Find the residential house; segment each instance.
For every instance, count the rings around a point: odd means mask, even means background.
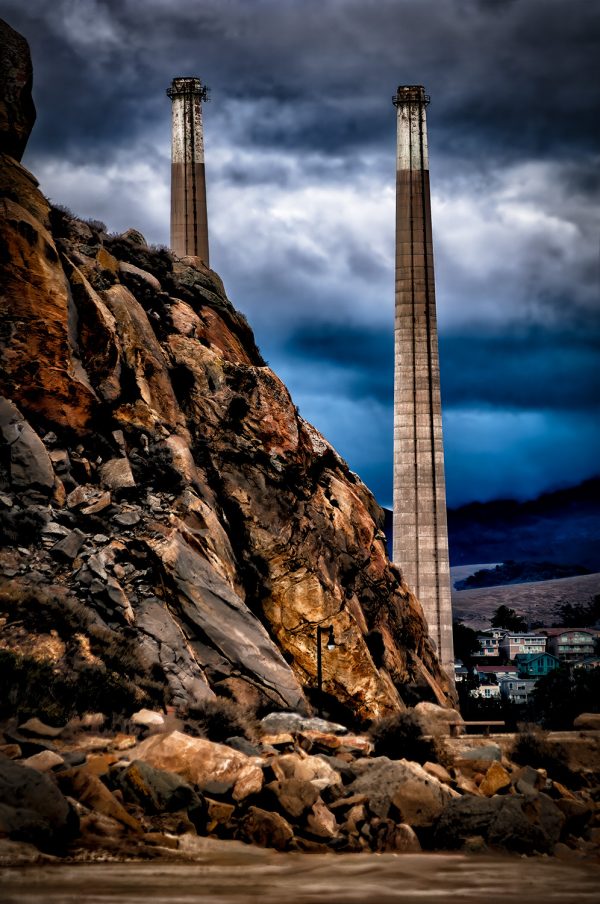
[[[510,661],[514,661],[516,655],[520,653],[533,654],[544,653],[546,649],[546,639],[544,635],[534,633],[518,632],[506,632],[502,638],[499,645],[501,655]]]
[[[476,668],[477,675],[480,681],[499,680],[503,677],[511,677],[516,679],[520,674],[516,665],[503,666],[497,665],[478,665]]]
[[[500,688],[498,684],[492,683],[482,683],[479,687],[475,688],[470,691],[470,696],[486,699],[495,699],[500,700]]]
[[[565,662],[580,660],[595,655],[595,639],[600,633],[594,629],[572,628],[545,628],[541,630],[547,638],[547,650],[560,660]]]
[[[572,668],[582,668],[587,670],[600,667],[600,657],[593,656],[587,657],[580,661],[572,662]]]
[[[461,660],[455,660],[454,664],[455,682],[460,682],[466,680],[469,674],[468,670]]]
[[[547,674],[556,668],[560,665],[559,659],[551,654],[547,653],[535,654],[537,653],[526,653],[522,654],[517,654],[515,658],[515,664],[518,668],[519,673],[519,677],[539,677]]]
[[[536,683],[537,679],[531,678],[504,678],[500,680],[500,691],[502,696],[514,703],[519,704],[523,704],[527,703]]]
[[[479,651],[474,655],[477,657],[496,657],[500,656],[499,645],[500,640],[505,633],[505,629],[490,629],[492,630],[482,632],[477,635],[477,640],[479,644]]]

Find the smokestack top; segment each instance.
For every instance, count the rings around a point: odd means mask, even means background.
[[[171,98],[183,96],[199,96],[201,100],[207,100],[208,89],[202,82],[200,78],[196,77],[179,77],[173,79],[171,85],[166,91],[167,95]]]
[[[393,104],[397,107],[406,104],[420,103],[426,105],[430,102],[430,97],[426,95],[424,87],[419,85],[412,86],[398,86],[397,93],[393,98]]]

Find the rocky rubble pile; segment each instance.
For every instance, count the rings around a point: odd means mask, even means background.
[[[61,720],[84,708],[109,709],[108,698],[121,713],[162,702],[179,706],[224,696],[255,705],[309,709],[316,680],[316,627],[333,625],[337,649],[323,658],[324,687],[332,714],[360,724],[425,698],[447,706],[450,688],[429,641],[421,607],[387,557],[382,512],[365,486],[318,432],[300,416],[284,385],[262,359],[248,324],[227,299],[220,278],[197,258],[176,259],[165,249],[150,248],[138,231],[109,236],[102,223],[84,222],[46,200],[33,177],[19,162],[31,124],[30,65],[26,42],[3,22],[0,31],[4,68],[0,68],[0,228],[2,307],[0,314],[0,600],[0,666],[16,711],[23,716],[37,686],[37,711]]]
[[[229,738],[225,744],[188,734],[174,716],[143,709],[130,720],[126,733],[103,732],[104,715],[89,715],[57,729],[33,718],[18,726],[5,724],[0,756],[0,801],[0,856],[7,862],[38,860],[41,855],[86,858],[193,857],[194,837],[235,839],[284,851],[395,852],[455,849],[477,852],[505,850],[522,854],[551,853],[566,859],[600,858],[600,803],[597,772],[572,772],[573,791],[542,769],[516,765],[492,740],[464,738],[443,756],[447,765],[376,756],[368,736],[349,733],[343,726],[290,713],[271,714],[262,720],[253,743],[242,737]],[[598,732],[589,732],[586,741],[598,753]]]

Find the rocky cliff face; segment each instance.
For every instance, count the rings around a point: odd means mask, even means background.
[[[248,325],[227,299],[220,278],[195,258],[176,259],[164,249],[150,249],[139,232],[108,236],[101,224],[85,223],[48,204],[32,175],[19,164],[19,150],[34,118],[26,85],[29,62],[24,42],[2,28],[14,53],[1,78],[5,99],[0,111],[1,166],[0,182],[2,294],[0,344],[0,527],[4,541],[0,556],[1,653],[29,655],[66,679],[91,668],[136,683],[139,700],[166,689],[165,701],[183,704],[217,695],[306,709],[316,682],[316,628],[333,625],[337,648],[322,657],[326,697],[364,721],[397,709],[416,694],[445,703],[449,686],[428,640],[421,608],[387,558],[381,511],[365,486],[316,430],[301,418],[285,386],[262,360]]]

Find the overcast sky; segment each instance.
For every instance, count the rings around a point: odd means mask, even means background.
[[[448,504],[506,496],[526,497],[600,473],[600,237],[599,114],[600,4],[594,0],[135,0],[0,0],[0,14],[29,39],[34,62],[34,94],[39,116],[23,162],[36,174],[46,195],[82,216],[103,219],[112,232],[138,227],[152,243],[169,244],[170,102],[164,93],[173,76],[198,75],[213,89],[204,110],[211,263],[223,278],[230,298],[249,318],[264,356],[289,386],[302,414],[328,437],[384,504],[391,504],[392,456],[395,112],[390,100],[398,84],[424,84],[432,99],[428,114]]]

